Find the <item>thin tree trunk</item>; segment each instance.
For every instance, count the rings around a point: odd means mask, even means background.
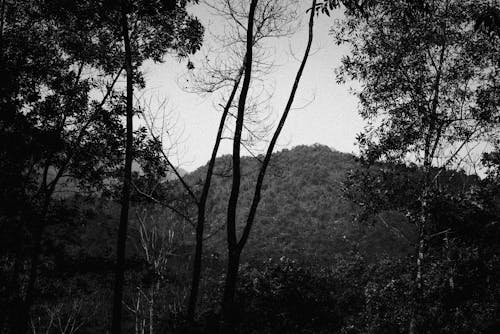
[[[413,300],[414,304],[412,310],[409,328],[409,334],[416,334],[420,332],[419,327],[419,318],[422,314],[423,292],[423,263],[425,256],[425,249],[426,245],[425,241],[426,235],[426,231],[429,221],[429,194],[431,182],[430,180],[431,166],[432,159],[428,156],[429,151],[427,148],[424,160],[424,180],[423,189],[420,200],[420,215],[418,219],[418,228],[419,232],[418,237],[417,255],[416,264],[416,285],[413,294]]]
[[[425,230],[427,226],[428,214],[428,201],[427,194],[424,192],[421,205],[421,212],[419,228],[419,239],[416,266],[417,264],[416,284],[417,282],[417,291],[420,295],[423,287],[422,278],[423,280],[422,273],[422,267],[424,258],[425,244]]]
[[[42,246],[41,246],[47,218],[51,198],[55,188],[55,183],[48,187],[48,173],[50,164],[48,159],[43,170],[42,177],[42,184],[39,191],[43,194],[43,200],[39,218],[34,227],[33,236],[33,242],[30,259],[30,268],[26,290],[26,295],[22,303],[17,325],[16,332],[20,333],[24,333],[28,332],[31,308],[33,303],[37,279],[38,279],[38,268]]]
[[[445,238],[444,239],[446,255],[447,259],[448,271],[449,279],[448,277],[449,287],[453,291],[455,287],[454,277],[454,273],[453,262],[451,256],[451,249],[449,236],[449,232],[448,230],[445,234]]]
[[[300,66],[295,78],[287,104],[269,145],[257,179],[255,190],[250,209],[241,239],[237,241],[235,228],[236,224],[236,209],[239,190],[240,173],[239,158],[240,133],[238,133],[238,120],[240,120],[240,107],[242,102],[240,96],[240,103],[238,113],[237,123],[233,148],[233,186],[228,208],[228,218],[227,222],[228,240],[228,252],[229,254],[222,309],[223,322],[221,327],[223,333],[230,333],[235,324],[235,312],[234,301],[237,283],[239,265],[241,253],[248,239],[255,217],[261,196],[261,191],[266,171],[271,159],[274,148],[291,109],[302,74],[308,59],[313,39],[313,31],[316,0],[313,0],[309,22],[309,34],[307,46]],[[235,191],[235,199],[232,203],[233,191]],[[246,32],[251,32],[250,24]],[[251,47],[247,46],[247,50],[251,51]],[[241,116],[241,122],[243,122],[243,113]],[[244,105],[241,111],[244,112]],[[245,86],[244,82],[242,92]]]
[[[438,146],[443,128],[438,124],[438,120],[436,115],[439,104],[440,84],[446,46],[444,42],[441,48],[438,66],[436,68],[436,76],[434,84],[432,102],[430,110],[429,127],[425,141],[424,154],[424,163],[423,167],[424,177],[424,183],[420,201],[421,203],[419,222],[419,235],[416,266],[416,287],[414,293],[414,304],[410,321],[409,330],[409,334],[415,334],[419,333],[419,328],[418,318],[422,311],[423,283],[423,264],[425,253],[425,246],[426,229],[428,225],[429,217],[428,199],[431,183],[431,179],[430,174],[434,155]],[[435,135],[434,144],[432,144],[433,138]]]
[[[24,260],[21,252],[23,247],[22,241],[14,255],[14,262],[13,269],[9,276],[7,285],[12,292],[13,299],[10,300],[6,312],[1,313],[0,318],[0,333],[8,333],[8,330],[13,328],[21,323],[20,316],[23,305],[23,299],[21,294],[21,290],[19,277],[20,277]],[[22,238],[19,234],[14,240],[22,240]]]
[[[244,64],[240,70],[232,90],[221,117],[215,142],[211,157],[208,166],[204,184],[198,205],[198,216],[196,228],[196,243],[193,263],[193,267],[191,287],[188,304],[187,315],[188,322],[192,322],[194,319],[199,290],[199,286],[201,278],[204,229],[205,222],[206,206],[207,201],[215,164],[216,158],[222,137],[223,132],[226,119],[240,83],[244,68]]]
[[[138,293],[136,305],[135,312],[135,330],[136,334],[140,334],[140,327],[139,310],[139,302],[140,294]]]
[[[419,234],[417,250],[416,271],[416,285],[413,299],[414,303],[411,316],[409,328],[409,334],[414,334],[419,333],[418,326],[418,318],[420,314],[421,310],[422,297],[423,289],[423,266],[425,246],[425,224],[427,220],[425,216],[427,205],[427,200],[423,198],[422,202],[421,215],[419,225]]]
[[[38,277],[38,268],[40,257],[42,240],[47,218],[49,205],[51,198],[51,193],[46,192],[44,196],[40,217],[35,228],[33,238],[34,238],[30,261],[30,269],[28,278],[28,282],[26,290],[26,295],[22,304],[19,317],[18,316],[19,321],[17,326],[16,332],[21,333],[27,333],[29,329],[29,320],[31,309],[34,299],[36,284]]]
[[[125,52],[125,66],[127,79],[126,88],[126,140],[124,177],[122,193],[120,220],[119,225],[117,243],[117,257],[115,271],[115,277],[111,334],[121,334],[122,306],[124,283],[125,259],[125,253],[127,234],[131,180],[131,176],[133,140],[133,76],[131,48],[125,0],[122,0],[121,4],[122,18],[121,16],[122,30]]]
[[[237,249],[233,249],[229,251],[227,270],[225,281],[223,300],[222,307],[223,322],[222,323],[221,332],[225,334],[234,332],[236,324],[236,319],[237,311],[234,305],[234,301],[236,290],[239,267],[240,257],[241,252]]]
[[[188,301],[187,318],[188,322],[193,322],[196,310],[196,305],[198,297],[200,280],[201,280],[202,263],[203,249],[203,240],[205,219],[204,215],[205,207],[200,205],[198,208],[198,218],[196,228],[196,237],[195,252],[193,262],[192,276],[190,293]]]
[[[48,186],[48,173],[50,165],[48,160],[44,168],[42,178],[42,184],[40,189],[43,194],[43,202],[38,221],[34,229],[33,236],[33,246],[30,259],[30,268],[26,293],[21,312],[20,319],[21,320],[20,327],[16,332],[23,333],[28,331],[29,323],[29,316],[34,299],[36,284],[38,277],[38,267],[40,259],[40,255],[42,248],[42,243],[44,231],[46,226],[49,207],[55,187],[61,175],[61,170],[58,172],[54,180]]]
[[[4,42],[3,34],[4,36],[5,17],[6,7],[6,0],[2,0],[1,2],[0,15],[0,64],[3,64],[4,45],[3,40]]]
[[[247,220],[241,239],[238,245],[241,251],[244,247],[248,239],[255,217],[261,197],[261,191],[264,180],[272,155],[272,153],[285,123],[294,101],[295,95],[310,53],[314,35],[314,16],[316,5],[316,0],[312,0],[311,12],[309,20],[308,36],[308,40],[305,52],[295,78],[288,100],[281,118],[271,140],[267,150],[266,155],[262,163],[256,183],[255,190]]]
[[[154,332],[154,312],[155,294],[155,290],[158,285],[159,285],[159,281],[157,282],[154,283],[156,284],[152,284],[151,289],[150,295],[149,312],[149,334],[153,334]]]
[[[226,333],[234,322],[233,316],[234,312],[234,297],[239,261],[239,254],[237,242],[236,227],[236,216],[241,178],[240,161],[241,137],[244,119],[246,100],[250,85],[252,70],[254,16],[258,0],[251,0],[248,18],[246,48],[245,71],[244,78],[239,98],[234,137],[233,141],[232,164],[232,184],[230,196],[228,203],[227,216],[227,225],[228,265],[224,289],[224,295],[222,303],[222,331]]]

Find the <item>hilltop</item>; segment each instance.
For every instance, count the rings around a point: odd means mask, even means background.
[[[370,257],[384,255],[398,255],[405,254],[410,250],[409,242],[391,232],[390,224],[396,224],[411,237],[413,232],[404,219],[389,213],[382,215],[383,223],[372,226],[365,226],[355,222],[357,208],[343,197],[342,185],[347,173],[359,166],[353,155],[339,152],[326,146],[316,144],[312,146],[298,146],[292,149],[285,149],[274,154],[271,163],[262,192],[262,197],[256,220],[245,255],[247,259],[262,259],[285,256],[313,263],[326,263],[336,254],[344,254],[358,250]],[[216,173],[207,207],[210,226],[209,231],[219,231],[210,241],[209,246],[214,247],[217,252],[225,253],[224,230],[225,217],[231,182],[231,156],[221,156],[216,163]],[[242,161],[242,176],[239,217],[241,222],[245,218],[254,190],[254,183],[259,165],[258,158],[244,157]],[[203,179],[207,167],[202,167],[186,176],[192,183]]]

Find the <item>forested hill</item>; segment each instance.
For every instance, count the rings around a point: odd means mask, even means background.
[[[261,260],[271,257],[285,256],[300,260],[322,263],[330,261],[332,256],[358,250],[370,257],[383,254],[394,255],[406,254],[408,250],[408,241],[387,230],[386,222],[397,224],[411,240],[412,230],[401,218],[385,214],[384,224],[378,224],[374,227],[361,225],[355,222],[356,207],[342,197],[342,184],[347,172],[357,167],[355,156],[333,150],[326,146],[316,144],[312,146],[298,146],[290,150],[286,149],[274,154],[263,187],[261,203],[245,255],[247,259]],[[210,239],[217,252],[224,254],[225,246],[225,235],[224,226],[231,181],[231,156],[224,156],[218,159],[216,167],[217,176],[213,182],[210,199],[207,206],[210,222],[210,233],[218,233]],[[242,224],[247,214],[254,191],[255,180],[260,164],[256,158],[246,156],[242,161],[242,178],[238,216]],[[203,167],[187,176],[193,182],[203,179],[207,167]]]

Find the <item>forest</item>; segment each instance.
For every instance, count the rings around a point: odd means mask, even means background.
[[[500,2],[492,0],[0,0],[0,334],[63,334],[256,333],[421,334],[500,333]],[[328,40],[342,55],[339,65],[328,73],[329,83],[348,86],[357,106],[344,112],[359,116],[364,125],[356,135],[354,153],[343,153],[323,143],[286,146],[283,139],[291,118],[300,108],[304,77],[313,71],[319,28],[328,30]],[[206,160],[190,171],[183,169],[178,131],[195,133],[199,128],[182,127],[169,113],[167,100],[177,104],[180,120],[190,107],[177,95],[148,99],[152,84],[146,69],[152,64],[183,75],[163,77],[189,94],[212,98],[211,111],[218,122],[211,124]],[[301,30],[289,81],[272,77],[289,40]],[[305,121],[297,131],[319,131]],[[336,123],[347,119],[333,114]],[[208,13],[214,21],[200,19]],[[287,92],[273,95],[273,89]]]

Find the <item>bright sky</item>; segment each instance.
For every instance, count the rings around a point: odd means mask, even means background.
[[[310,145],[316,143],[323,144],[343,152],[356,152],[355,143],[355,136],[362,129],[363,123],[356,111],[357,100],[349,91],[349,84],[337,85],[334,70],[339,66],[341,57],[348,52],[346,46],[337,46],[329,32],[334,23],[343,14],[336,12],[330,18],[322,14],[316,20],[313,53],[309,59],[297,92],[294,104],[297,109],[291,111],[277,146],[277,150],[303,144]],[[184,170],[191,171],[206,163],[210,156],[219,121],[220,113],[212,106],[220,101],[220,95],[216,93],[204,97],[183,91],[178,84],[178,80],[186,70],[185,62],[180,64],[176,59],[169,58],[162,64],[145,64],[144,69],[147,86],[145,95],[154,96],[153,100],[168,99],[168,109],[173,115],[175,136],[180,138],[177,161]],[[271,103],[273,110],[272,119],[276,120],[285,106],[299,63],[291,54],[290,47],[299,59],[304,51],[307,40],[307,25],[303,24],[302,28],[293,36],[274,41],[279,56],[278,66],[268,78],[274,83],[275,89]],[[200,5],[193,10],[207,30],[217,30],[218,20]],[[225,139],[219,151],[219,155],[231,153],[231,142]],[[304,8],[302,12],[304,17],[303,22],[307,24],[307,15]],[[211,37],[206,33],[206,40]]]

